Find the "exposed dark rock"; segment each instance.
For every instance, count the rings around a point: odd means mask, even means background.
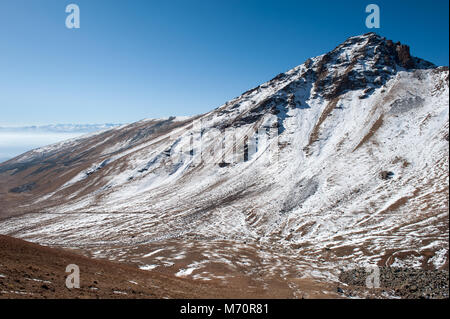
[[[381,179],[386,180],[393,178],[393,177],[395,174],[393,172],[389,171],[382,171],[380,174]]]
[[[390,295],[408,299],[429,298],[449,298],[449,272],[442,270],[426,270],[414,268],[379,267],[379,281],[380,287],[370,288],[372,293],[376,296],[381,297],[386,297],[380,294],[384,292]],[[342,271],[338,279],[342,282],[350,286],[350,288],[345,290],[345,294],[351,293],[356,291],[360,293],[365,290],[357,287],[369,289],[366,285],[366,280],[369,275],[373,275],[364,268],[358,268],[347,271]]]
[[[28,192],[35,188],[36,184],[35,182],[31,182],[33,183],[28,183],[14,188],[10,189],[10,192],[15,193],[19,193]]]
[[[272,79],[271,81],[275,81],[283,79],[287,76],[286,75],[285,73],[281,73],[279,74]]]

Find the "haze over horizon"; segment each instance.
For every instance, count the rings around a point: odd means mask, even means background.
[[[117,124],[91,124],[87,125],[71,124],[61,124],[59,125],[33,126],[0,126],[0,163],[1,163],[21,154],[36,148],[70,139],[76,138],[86,134],[117,126]]]

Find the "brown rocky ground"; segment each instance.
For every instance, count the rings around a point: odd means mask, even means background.
[[[168,299],[175,298],[179,299],[194,298],[295,298],[292,291],[281,285],[274,284],[269,290],[250,288],[245,281],[237,282],[231,285],[224,285],[214,280],[207,282],[177,277],[159,272],[141,270],[132,265],[104,260],[88,258],[72,251],[42,246],[7,236],[0,235],[0,298],[78,298],[82,299],[111,298],[163,298]],[[77,264],[80,269],[80,289],[67,289],[65,283],[67,274],[65,271],[68,264]],[[314,291],[321,291],[322,287],[317,287],[317,283],[302,279],[298,284],[314,298],[333,297],[324,295],[310,294]]]
[[[340,283],[325,283],[302,278],[285,279],[266,276],[263,287],[258,287],[251,275],[238,271],[225,283],[220,280],[195,280],[187,277],[181,278],[168,271],[144,270],[137,269],[137,264],[111,261],[103,259],[95,259],[84,256],[78,251],[46,247],[7,236],[0,235],[0,298],[40,298],[57,299],[61,298],[92,299],[190,299],[209,298],[213,299],[224,298],[253,298],[257,299],[272,298],[395,298],[412,299],[425,298],[440,299],[449,297],[449,269],[439,270],[390,267],[380,267],[380,288],[370,289],[366,287],[367,272],[363,267],[342,272],[339,278]],[[65,271],[68,264],[77,264],[80,269],[80,289],[67,289],[65,283],[67,274]],[[221,273],[220,269],[207,269],[213,273]]]

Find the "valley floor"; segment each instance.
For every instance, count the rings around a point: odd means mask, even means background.
[[[270,290],[247,286],[248,281],[235,282],[231,285],[223,285],[213,280],[209,282],[178,277],[156,271],[141,270],[132,265],[99,259],[92,259],[67,250],[42,246],[7,236],[0,235],[0,298],[137,298],[164,298],[168,299],[207,298],[296,298],[290,288],[274,282]],[[68,273],[64,273],[68,264],[77,264],[80,269],[80,289],[67,289],[65,283]],[[303,285],[306,291],[320,291],[325,288],[305,279]],[[326,297],[318,295],[315,297]]]
[[[267,298],[280,299],[321,298],[448,298],[449,278],[448,270],[428,270],[387,267],[381,267],[381,287],[377,289],[366,289],[366,274],[363,268],[342,272],[337,280],[329,279],[315,280],[302,276],[283,276],[282,264],[289,262],[281,255],[277,256],[279,272],[275,271],[276,263],[268,253],[265,261],[275,266],[271,270],[264,266],[264,260],[257,260],[254,255],[257,249],[250,244],[239,248],[235,256],[228,256],[237,265],[242,264],[242,270],[227,268],[219,263],[210,262],[208,266],[192,263],[190,268],[177,263],[176,255],[172,265],[167,265],[156,270],[133,259],[128,252],[127,259],[120,262],[107,260],[107,254],[94,258],[86,251],[46,247],[11,237],[0,235],[0,298],[77,298],[96,299],[100,298],[185,299],[207,298],[216,299]],[[65,284],[67,275],[65,271],[68,264],[76,264],[80,269],[80,288],[68,289]],[[176,248],[176,242],[166,243],[165,249],[152,249],[145,257],[156,262],[169,259],[157,258],[168,254]],[[195,259],[195,255],[205,254],[207,250],[197,243],[188,246],[189,253],[179,259]],[[221,242],[210,252],[212,261],[222,253],[227,250],[226,243]],[[254,263],[255,267],[245,267],[245,260]],[[142,256],[142,249],[148,250],[152,247],[144,247],[136,248]]]

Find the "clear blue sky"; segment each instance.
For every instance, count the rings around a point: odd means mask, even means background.
[[[44,124],[51,123],[119,123],[132,122],[143,118],[196,114],[206,112],[249,89],[303,62],[308,58],[327,52],[350,36],[373,31],[365,28],[366,4],[377,3],[381,10],[381,27],[376,32],[391,39],[409,44],[413,55],[424,58],[439,65],[448,65],[449,11],[448,0],[409,1],[355,1],[210,0],[206,1],[188,0],[155,1],[147,0],[0,0],[0,125]],[[81,29],[71,31],[65,27],[65,6],[71,3],[79,4],[81,12]]]

